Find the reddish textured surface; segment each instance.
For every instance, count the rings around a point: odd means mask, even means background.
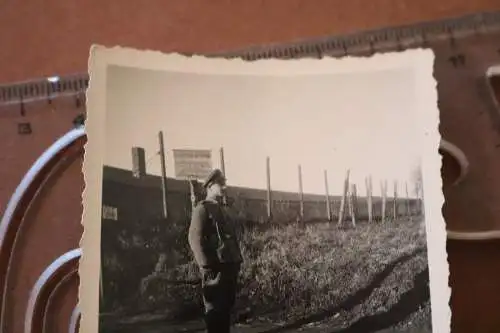
[[[0,180],[0,214],[3,214],[6,205],[11,195],[29,168],[44,151],[56,140],[73,127],[72,121],[83,109],[76,109],[74,99],[65,97],[56,99],[50,104],[44,101],[25,104],[26,116],[21,116],[19,105],[0,106]],[[30,122],[32,130],[32,135],[17,135],[18,123]]]
[[[77,247],[81,236],[82,229],[80,225],[81,205],[81,192],[83,188],[83,178],[81,174],[82,155],[74,149],[67,155],[67,160],[59,166],[57,172],[49,179],[28,211],[23,222],[12,256],[13,264],[7,278],[8,291],[5,295],[7,303],[4,321],[6,332],[22,332],[25,313],[30,292],[40,275],[53,261],[63,254]],[[56,299],[64,299],[62,303],[68,306],[58,310],[61,314],[69,312],[74,305],[75,299],[69,299],[61,295],[57,295]],[[72,290],[73,295],[77,290]],[[74,282],[70,284],[76,286]]]
[[[497,312],[500,307],[500,285],[498,281],[500,274],[500,266],[498,258],[500,257],[500,241],[492,241],[477,243],[471,242],[449,241],[447,246],[450,269],[450,284],[452,288],[451,303],[452,314],[451,333],[468,333],[473,332],[498,333],[500,325],[500,319]]]
[[[75,278],[69,280],[61,286],[57,293],[52,300],[48,307],[47,321],[46,325],[47,328],[46,332],[61,333],[68,333],[69,319],[72,314],[73,308],[77,303],[79,279]]]
[[[435,76],[438,82],[439,105],[441,114],[440,121],[440,129],[442,136],[463,150],[470,162],[470,170],[463,182],[454,187],[443,187],[446,200],[443,211],[450,229],[459,230],[483,230],[500,229],[500,193],[498,173],[500,166],[499,150],[500,136],[497,125],[498,120],[498,111],[493,110],[493,103],[488,94],[485,75],[487,68],[500,62],[500,57],[497,52],[500,33],[491,35],[468,38],[458,43],[457,47],[453,48],[447,43],[435,44],[434,49],[436,54],[435,71]],[[449,62],[448,57],[458,53],[463,53],[466,57],[466,66],[456,68]]]
[[[130,46],[145,49],[206,52],[237,49],[260,43],[281,42],[462,15],[478,11],[500,9],[499,0],[445,1],[374,0],[369,2],[356,0],[218,1],[165,1],[153,0],[142,6],[136,1],[48,1],[34,0],[29,2],[6,0],[0,2],[0,80],[4,83],[57,74],[62,75],[86,71],[89,48],[92,43]],[[444,188],[447,203],[444,210],[449,226],[458,229],[500,229],[500,190],[498,145],[500,140],[493,125],[489,101],[482,98],[484,91],[481,85],[487,67],[500,61],[498,35],[458,43],[455,51],[445,44],[437,47],[436,77],[439,81],[439,95],[442,114],[440,128],[446,138],[464,150],[471,162],[470,176],[456,188]],[[43,269],[64,252],[78,246],[81,230],[79,224],[81,213],[80,197],[83,186],[80,159],[76,159],[42,195],[26,219],[21,239],[14,252],[16,262],[14,275],[8,277],[15,289],[9,293],[8,332],[20,332],[29,290]],[[453,332],[498,332],[500,321],[497,310],[500,306],[500,242],[477,243],[448,242],[452,288]],[[26,117],[19,116],[19,107],[0,108],[0,207],[2,214],[9,197],[28,168],[47,147],[72,126],[71,121],[78,114],[72,100],[56,101],[52,107],[43,102],[27,105]],[[60,324],[49,323],[56,333],[65,331],[76,292],[76,281],[65,296],[59,295],[50,308],[52,313],[61,313]],[[463,52],[467,58],[466,68],[452,68],[447,57],[455,52]],[[26,136],[17,135],[17,121],[31,121],[33,134]]]
[[[0,3],[0,44],[7,47],[0,48],[2,81],[22,80],[33,77],[67,74],[86,70],[89,46],[94,43],[109,45],[125,45],[140,48],[152,48],[167,51],[218,51],[244,47],[253,44],[285,41],[409,23],[467,14],[500,8],[498,0],[453,1],[415,0],[342,0],[228,1],[173,1],[151,0],[146,3],[131,1],[50,1],[34,0],[27,2],[5,0]]]

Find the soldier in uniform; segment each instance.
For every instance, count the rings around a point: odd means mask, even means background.
[[[214,169],[207,178],[203,185],[206,190],[206,198],[200,202],[194,207],[188,237],[188,241],[195,260],[200,268],[202,280],[202,292],[205,314],[205,322],[208,333],[229,333],[231,325],[231,313],[235,302],[237,289],[237,281],[242,261],[242,256],[233,224],[222,208],[222,202],[226,185],[226,180],[220,169]]]

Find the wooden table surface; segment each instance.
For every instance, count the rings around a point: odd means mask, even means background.
[[[500,9],[500,0],[411,1],[407,0],[375,0],[368,2],[359,0],[191,1],[167,2],[152,0],[141,3],[137,1],[21,1],[3,0],[0,6],[0,85],[42,77],[86,72],[90,44],[119,45],[166,51],[201,52],[228,51],[265,43],[286,42],[464,15],[476,12]],[[469,39],[453,47],[437,45],[436,73],[440,100],[442,135],[463,149],[471,163],[470,176],[459,189],[445,186],[444,191],[447,202],[443,210],[449,227],[461,230],[479,230],[500,229],[500,177],[499,134],[488,115],[488,107],[478,85],[488,67],[500,62],[500,34]],[[9,255],[0,258],[0,267],[9,256],[13,260],[8,273],[9,291],[1,293],[6,305],[2,323],[4,332],[21,332],[27,317],[30,293],[43,271],[62,254],[77,248],[81,233],[81,192],[84,186],[81,171],[83,141],[79,140],[65,152],[65,160],[47,181],[23,218],[17,216],[17,224],[23,223],[15,245],[7,250]],[[0,106],[0,209],[3,214],[10,197],[25,173],[45,149],[72,127],[72,120],[84,109],[71,97],[55,99],[51,105],[45,101],[26,104],[24,117],[20,111],[20,105]],[[448,241],[448,250],[452,291],[452,333],[500,332],[500,316],[496,315],[500,307],[500,241],[471,242]],[[69,277],[53,294],[51,301],[47,303],[48,292],[39,297],[32,317],[36,332],[41,332],[39,309],[47,307],[46,328],[51,332],[67,332],[76,300],[78,279],[69,273],[76,265],[73,261],[70,266],[60,269],[61,277],[65,271]],[[449,65],[449,56],[458,50],[467,56],[467,66],[459,70]],[[23,136],[17,134],[18,122],[30,122],[34,133]]]

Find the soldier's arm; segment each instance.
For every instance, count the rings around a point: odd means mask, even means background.
[[[189,244],[194,256],[195,260],[199,266],[204,267],[209,265],[207,251],[206,247],[204,243],[204,237],[203,237],[206,233],[207,224],[206,221],[206,211],[204,206],[200,204],[194,208],[192,214],[191,221],[189,229],[188,240]]]

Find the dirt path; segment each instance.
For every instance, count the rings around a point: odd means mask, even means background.
[[[155,325],[151,325],[137,326],[133,328],[116,331],[116,333],[184,333],[204,333],[204,327],[202,321],[193,321],[191,322],[186,322],[177,325],[156,323]],[[254,324],[250,325],[246,324],[236,324],[232,329],[232,333],[263,333],[278,330],[283,333],[297,332],[312,333],[331,333],[331,328],[325,327],[308,327],[297,329],[284,330],[282,331],[279,326],[266,324]],[[105,333],[109,332],[101,332]]]
[[[167,323],[159,323],[139,325],[135,325],[133,327],[110,331],[100,332],[103,333],[182,333],[204,333],[204,325],[202,321],[190,321],[177,324]],[[232,333],[253,333],[271,331],[280,327],[267,324],[236,324],[232,329]],[[325,332],[317,329],[311,330],[307,330],[302,329],[289,331],[290,332],[307,332],[316,333]]]
[[[202,321],[193,321],[191,322],[186,322],[177,325],[157,323],[153,325],[143,325],[132,328],[114,331],[113,333],[184,333],[204,333],[204,327]],[[312,327],[305,327],[297,329],[281,329],[281,327],[276,325],[262,324],[254,324],[250,325],[240,324],[236,324],[232,329],[232,333],[264,333],[278,331],[281,333],[301,332],[306,333],[333,333],[337,332],[327,325]],[[405,333],[426,332],[413,328],[405,330],[397,329],[388,329],[371,333]],[[107,332],[100,332],[103,333],[109,333]]]

